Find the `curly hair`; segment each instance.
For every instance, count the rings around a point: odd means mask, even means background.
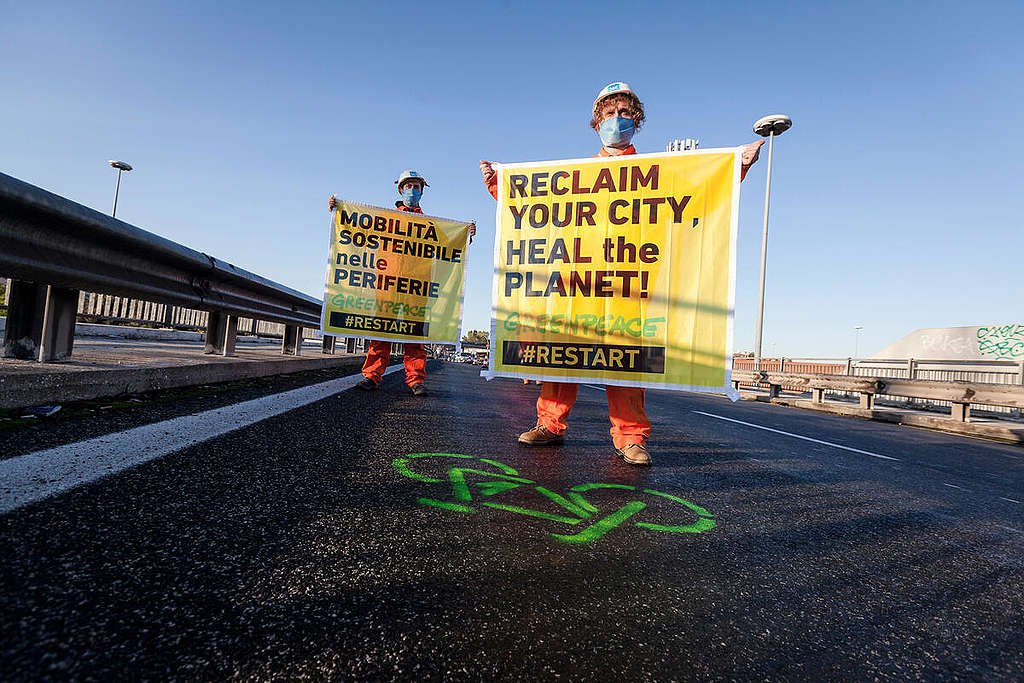
[[[637,129],[641,127],[645,119],[644,105],[634,93],[620,93],[608,96],[600,100],[594,110],[589,124],[592,129],[597,130],[600,124],[598,117],[599,113],[598,108],[602,109],[609,104],[617,104],[626,103],[631,107],[633,113],[632,117]]]

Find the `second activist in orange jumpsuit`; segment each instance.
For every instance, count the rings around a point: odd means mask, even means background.
[[[362,369],[364,379],[355,386],[364,390],[372,390],[377,388],[389,363],[392,345],[391,341],[371,340]],[[426,396],[426,352],[422,343],[404,342],[404,362],[406,377],[406,385],[414,396]],[[396,210],[422,214],[419,202],[423,191],[427,184],[422,176],[414,170],[405,170],[396,181],[398,193],[403,197],[395,202]],[[335,210],[336,198],[332,195],[329,201],[329,210]],[[475,233],[475,223],[469,223],[470,241]]]
[[[599,135],[603,145],[597,157],[637,154],[631,142],[632,136],[645,120],[643,104],[626,82],[611,83],[601,90],[593,104],[591,126]],[[651,461],[647,446],[651,427],[645,411],[644,390],[640,388],[606,385],[605,389],[609,407],[610,430],[616,453],[628,463],[635,465],[650,465]],[[568,426],[567,419],[577,397],[578,384],[544,381],[536,406],[538,417],[536,427],[519,435],[519,442],[528,445],[545,445],[560,442]],[[488,190],[497,200],[497,176],[490,162],[481,160],[480,167]],[[741,178],[756,160],[763,140],[746,146],[743,153]]]

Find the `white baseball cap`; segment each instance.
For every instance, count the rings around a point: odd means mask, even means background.
[[[596,110],[600,101],[609,96],[624,93],[628,93],[638,97],[634,91],[630,87],[628,83],[622,82],[615,82],[607,85],[600,91],[593,104],[594,112]]]

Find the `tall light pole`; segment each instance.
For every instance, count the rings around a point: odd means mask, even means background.
[[[859,337],[863,326],[859,325],[854,326],[855,332],[855,351],[854,358],[859,358]]]
[[[768,223],[774,136],[780,135],[791,127],[792,123],[790,116],[779,114],[765,116],[756,121],[753,127],[754,132],[763,137],[767,137],[769,146],[763,229],[762,252],[759,293],[758,313],[755,346],[755,369],[760,370],[761,362],[761,353],[766,266],[766,257],[768,234]]]
[[[116,160],[108,160],[109,165],[118,170],[112,214],[113,217],[116,217],[116,212],[120,181],[122,172],[128,171],[132,171],[132,166],[125,162]]]

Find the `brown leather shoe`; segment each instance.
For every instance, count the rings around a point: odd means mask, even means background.
[[[409,389],[412,395],[417,396],[423,396],[427,395],[427,390],[424,382],[419,382],[410,386]]]
[[[366,391],[371,391],[377,389],[377,383],[369,378],[364,377],[361,381],[356,384],[356,388]]]
[[[545,427],[538,423],[534,428],[521,434],[518,439],[519,443],[530,446],[550,445],[552,444],[561,443],[563,439],[563,435],[554,433],[550,431]]]
[[[652,463],[648,450],[644,444],[628,444],[620,449],[615,450],[623,459],[627,463],[640,466],[650,466]]]

